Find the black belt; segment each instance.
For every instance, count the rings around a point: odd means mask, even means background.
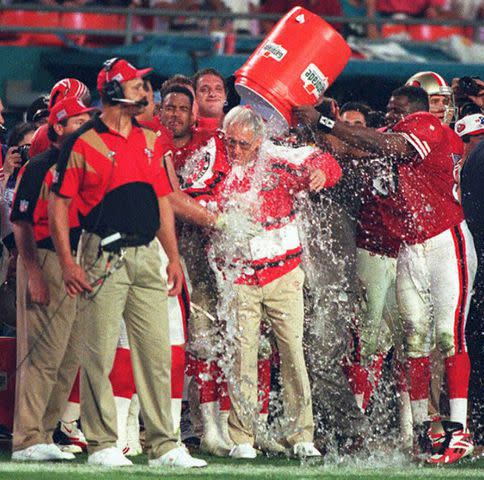
[[[154,238],[149,236],[144,235],[132,234],[127,234],[121,233],[121,238],[120,238],[101,247],[100,248],[104,251],[112,253],[118,252],[122,249],[132,247],[136,247],[145,246],[149,244]]]

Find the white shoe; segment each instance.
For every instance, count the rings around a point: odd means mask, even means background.
[[[151,467],[160,467],[167,466],[185,468],[199,468],[206,467],[208,463],[203,460],[192,457],[184,445],[175,448],[163,455],[158,458],[149,460],[147,464]]]
[[[71,460],[76,457],[71,453],[63,452],[54,444],[36,444],[21,450],[16,451],[12,453],[12,460],[19,461],[41,461],[64,460]]]
[[[321,457],[321,453],[316,448],[312,442],[300,442],[295,444],[293,448],[293,452],[294,456],[300,458],[317,457]]]
[[[76,420],[72,422],[65,422],[61,420],[60,423],[60,431],[67,436],[69,440],[72,444],[80,447],[81,451],[87,448],[87,441]]]
[[[240,444],[236,444],[231,450],[229,454],[230,457],[236,459],[252,459],[256,458],[257,454],[257,450],[252,447],[249,443],[244,443]]]
[[[118,448],[114,447],[110,447],[97,451],[93,453],[88,456],[87,464],[108,467],[119,467],[128,466],[132,465],[132,462],[124,456],[122,452]]]
[[[218,441],[209,437],[203,436],[200,443],[200,451],[214,456],[221,457],[226,457],[229,455],[231,448],[225,444]]]
[[[77,453],[81,453],[84,451],[83,450],[80,446],[72,444],[64,445],[60,444],[56,444],[56,445],[62,452],[75,454]]]

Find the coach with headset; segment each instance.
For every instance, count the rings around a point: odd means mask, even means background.
[[[106,61],[96,80],[103,106],[103,113],[89,122],[65,143],[60,155],[51,198],[49,215],[53,239],[58,253],[67,292],[72,296],[82,294],[80,305],[83,333],[83,353],[81,359],[81,414],[84,432],[88,441],[88,464],[104,466],[127,466],[132,464],[116,446],[116,410],[109,379],[120,331],[120,319],[124,318],[128,332],[135,380],[145,424],[150,466],[204,467],[206,462],[193,458],[184,447],[178,446],[171,415],[170,391],[171,385],[170,372],[171,360],[167,311],[167,296],[180,293],[182,275],[174,228],[174,217],[167,196],[172,191],[163,166],[163,157],[167,152],[154,132],[139,125],[134,118],[146,109],[147,101],[142,80],[152,69],[137,69],[125,60],[115,58]],[[76,263],[69,248],[67,212],[71,201],[77,202],[83,232],[78,253],[80,264]],[[169,261],[165,273],[160,248],[165,250]]]

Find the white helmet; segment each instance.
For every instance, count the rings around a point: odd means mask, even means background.
[[[446,107],[444,117],[444,123],[449,124],[456,117],[457,109],[455,106],[454,97],[452,89],[446,82],[442,76],[434,72],[428,71],[419,72],[409,78],[405,84],[407,86],[415,86],[424,89],[429,96],[436,95],[450,96],[450,104]]]

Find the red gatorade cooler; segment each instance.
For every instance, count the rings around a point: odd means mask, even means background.
[[[309,104],[317,104],[321,99],[325,91],[334,81],[348,62],[351,52],[349,46],[338,32],[320,17],[301,7],[295,7],[281,19],[240,69],[235,72],[235,87],[243,103],[252,105],[275,128],[286,128],[291,122],[291,108],[296,105]]]
[[[11,432],[13,427],[14,404],[15,398],[15,380],[16,358],[16,339],[12,337],[0,337],[0,425],[7,427]]]

